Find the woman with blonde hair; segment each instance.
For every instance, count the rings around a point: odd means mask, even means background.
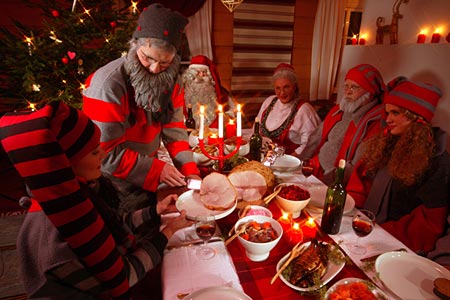
[[[376,213],[378,223],[385,229],[413,250],[419,253],[426,253],[434,249],[437,240],[444,232],[446,228],[446,219],[449,213],[450,183],[450,156],[446,149],[447,134],[442,130],[436,127],[432,127],[430,123],[442,92],[436,87],[431,85],[410,81],[404,77],[398,77],[389,83],[384,99],[387,126],[383,132],[367,141],[364,154],[354,171],[347,186],[348,192],[355,198],[357,206],[369,209]]]

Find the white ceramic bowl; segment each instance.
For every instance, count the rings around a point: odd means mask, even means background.
[[[198,147],[200,146],[197,146],[193,148],[193,159],[197,166],[210,166],[213,162],[213,160],[212,160],[202,153],[200,148]],[[218,153],[217,147],[208,145],[205,145],[205,149],[210,150],[207,152],[213,155],[217,155]]]
[[[250,216],[261,215],[266,216],[272,218],[273,216],[270,210],[262,206],[256,205],[250,205],[248,210],[245,216]]]
[[[311,194],[306,186],[296,183],[281,183],[283,184],[279,184],[276,188],[280,187],[282,189],[285,187],[294,185],[299,187],[307,191],[309,196],[307,199],[299,200],[300,199],[292,200],[284,198],[278,194],[276,198],[277,203],[284,212],[292,214],[292,218],[298,218],[300,215],[302,210],[307,206],[311,199]]]
[[[255,221],[262,224],[266,222],[270,222],[274,230],[277,232],[278,236],[275,240],[268,242],[264,243],[250,242],[239,236],[238,235],[238,239],[241,244],[245,249],[246,255],[250,260],[258,262],[266,260],[269,256],[271,251],[277,244],[281,238],[283,234],[283,230],[279,222],[272,218],[266,216],[258,215],[251,215],[239,219],[235,225],[235,231],[237,232],[240,226],[251,221]]]
[[[240,147],[238,152],[239,154],[239,156],[245,156],[249,153],[250,149],[250,145],[249,143],[246,139],[242,138]],[[227,154],[231,153],[235,148],[235,144],[236,144],[235,138],[231,138],[233,139],[228,139],[224,141],[224,153]]]

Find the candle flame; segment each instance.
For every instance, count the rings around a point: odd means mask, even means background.
[[[32,103],[28,101],[28,108],[32,109],[30,110],[32,111],[36,111],[36,104]]]
[[[238,104],[237,107],[237,111],[240,112],[241,110],[241,104]]]
[[[365,39],[367,39],[367,34],[365,33],[361,35],[360,38]]]
[[[357,37],[357,35],[353,35],[352,39],[353,38],[356,39]]]
[[[428,29],[424,28],[426,29],[421,29],[419,33],[420,34],[424,34],[424,35],[428,33]]]
[[[229,122],[230,125],[233,125],[234,123],[234,119],[230,119]]]
[[[300,230],[300,224],[296,222],[294,222],[292,226],[293,229],[296,230]]]
[[[218,105],[218,109],[221,114],[223,112],[223,108],[222,105]]]
[[[310,227],[314,227],[315,225],[314,218],[310,217],[309,217],[306,223],[307,226]]]
[[[200,108],[200,114],[204,114],[205,109],[203,105],[201,105]]]
[[[217,135],[214,133],[212,133],[210,136],[210,138],[214,138],[212,139],[217,138]]]

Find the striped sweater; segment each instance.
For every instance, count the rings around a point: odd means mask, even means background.
[[[159,183],[159,176],[166,162],[156,159],[156,154],[162,140],[169,152],[176,167],[185,175],[200,174],[193,160],[192,153],[189,147],[187,133],[183,120],[183,109],[184,101],[180,92],[182,88],[177,84],[174,88],[171,99],[173,106],[173,113],[169,122],[165,124],[160,122],[152,121],[152,114],[136,106],[134,99],[134,91],[129,82],[124,66],[126,58],[122,57],[100,68],[87,79],[86,88],[83,94],[83,110],[100,128],[102,133],[101,140],[101,145],[108,155],[103,164],[102,171],[117,178],[124,180],[149,191],[155,191]]]

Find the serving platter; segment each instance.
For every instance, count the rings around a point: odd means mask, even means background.
[[[176,206],[179,211],[186,210],[186,217],[192,220],[194,220],[196,216],[214,216],[215,220],[221,219],[227,216],[233,212],[237,204],[237,199],[234,204],[230,209],[224,210],[211,210],[205,207],[200,200],[200,194],[198,190],[190,190],[185,192],[179,196],[176,202]]]
[[[338,281],[328,289],[325,295],[324,299],[328,300],[333,293],[338,289],[338,287],[346,286],[350,285],[354,283],[359,283],[364,284],[371,293],[375,296],[377,300],[388,300],[388,298],[384,292],[377,287],[372,283],[368,281],[357,278],[346,278]]]
[[[230,287],[226,287],[222,286],[223,287],[210,287],[201,289],[194,292],[184,297],[183,300],[213,300],[211,299],[218,300],[253,300],[249,296],[240,291]]]
[[[434,287],[433,282],[436,278],[441,277],[450,279],[450,271],[431,260],[413,253],[393,251],[382,254],[375,260],[375,268],[381,281],[390,290],[403,300],[426,300],[437,299],[437,297],[433,292]]]
[[[270,167],[273,171],[282,172],[290,172],[296,170],[300,167],[301,163],[301,162],[297,157],[290,155],[281,155],[283,156],[278,157],[275,161]]]
[[[281,273],[280,278],[286,285],[295,290],[302,292],[309,292],[317,290],[325,285],[331,280],[342,270],[345,265],[345,261],[343,259],[338,263],[334,262],[329,259],[326,272],[321,278],[321,284],[313,286],[306,288],[299,287],[291,283]],[[278,271],[286,260],[290,257],[290,252],[281,258],[277,265],[276,269],[278,273]],[[342,251],[334,246],[334,251],[338,251],[337,255],[344,257]],[[312,242],[308,242],[304,245],[308,245]],[[328,245],[324,241],[323,244]]]
[[[315,184],[313,185],[309,185],[305,188],[307,188],[311,195],[311,199],[306,208],[314,212],[322,212],[325,201],[328,186],[321,184]],[[355,205],[355,202],[351,195],[347,194],[346,200],[344,208],[344,215],[352,211]]]

